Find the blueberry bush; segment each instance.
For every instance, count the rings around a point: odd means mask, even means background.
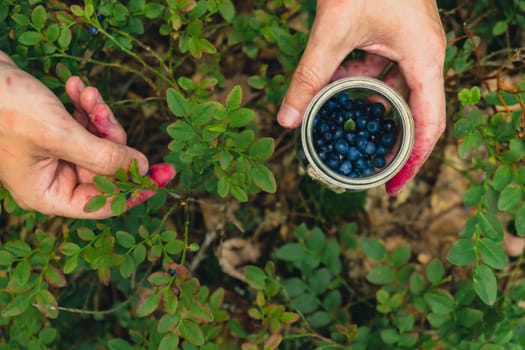
[[[375,194],[365,192],[336,194],[303,175],[296,153],[296,134],[278,127],[274,117],[305,44],[315,11],[315,1],[151,0],[18,1],[5,0],[0,3],[0,46],[20,67],[37,77],[71,108],[64,91],[65,80],[74,74],[99,89],[126,129],[130,144],[147,154],[152,163],[166,160],[178,169],[175,181],[158,190],[147,177],[140,176],[135,163],[110,178],[98,176],[93,179],[103,194],[91,200],[86,210],[96,210],[112,197],[113,218],[98,221],[61,218],[20,209],[7,190],[0,187],[0,349],[311,349],[523,349],[525,336],[524,279],[525,193],[525,80],[522,54],[525,0],[450,1],[438,1],[448,38],[445,72],[448,109],[448,129],[403,202],[414,206],[389,207],[398,218],[424,205],[439,188],[436,169],[448,169],[466,183],[460,200],[461,228],[446,236],[443,225],[429,238],[413,221],[393,220],[391,225],[374,224]],[[126,199],[141,189],[156,190],[156,196],[124,213]],[[349,136],[361,122],[342,124]],[[351,147],[342,143],[331,146],[347,154]],[[451,146],[459,162],[451,162],[446,152]],[[384,134],[396,126],[383,119]],[[376,151],[371,159],[379,169],[382,165]],[[362,124],[370,134],[380,126]]]

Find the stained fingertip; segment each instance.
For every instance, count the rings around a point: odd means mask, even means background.
[[[164,187],[168,183],[174,178],[176,174],[176,170],[171,164],[165,163],[160,163],[154,165],[150,167],[149,173],[151,178],[157,183],[159,187]]]

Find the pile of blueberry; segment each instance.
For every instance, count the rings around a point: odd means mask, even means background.
[[[353,178],[370,176],[374,174],[376,170],[384,168],[386,164],[385,156],[390,153],[395,143],[397,134],[395,121],[385,117],[385,106],[381,103],[367,103],[361,99],[350,99],[346,93],[342,92],[330,98],[319,110],[313,122],[313,141],[315,149],[320,159],[331,169],[341,175]]]

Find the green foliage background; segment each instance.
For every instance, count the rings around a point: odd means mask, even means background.
[[[315,11],[315,1],[147,0],[24,1],[6,0],[0,4],[0,46],[23,69],[33,73],[70,107],[63,90],[66,79],[73,74],[98,87],[128,131],[130,143],[145,152],[153,162],[164,160],[175,165],[179,177],[147,202],[123,213],[126,196],[153,185],[133,167],[111,179],[96,176],[95,183],[104,194],[89,203],[88,210],[97,210],[110,197],[115,218],[97,221],[64,219],[21,210],[5,189],[0,189],[2,215],[0,225],[0,349],[299,349],[523,349],[525,343],[523,255],[510,258],[501,246],[506,234],[525,237],[524,96],[523,55],[525,0],[459,2],[438,1],[449,41],[445,66],[449,129],[441,143],[458,144],[458,152],[468,166],[457,170],[471,184],[462,201],[472,214],[446,255],[422,264],[409,243],[387,248],[378,232],[366,233],[366,193],[335,194],[302,176],[294,154],[295,136],[277,126],[274,116],[306,42]],[[243,282],[226,275],[217,251],[232,237],[261,253],[242,269]],[[364,279],[349,279],[350,255],[358,254],[369,268]],[[267,210],[281,213],[286,218],[278,224],[264,226]],[[259,227],[266,227],[265,237],[256,242]],[[213,215],[204,207],[215,204]],[[433,161],[440,158],[439,144]]]

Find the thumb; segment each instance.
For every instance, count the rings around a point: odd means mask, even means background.
[[[107,139],[100,138],[92,134],[75,122],[69,133],[62,134],[60,140],[54,140],[51,153],[57,158],[67,161],[98,174],[110,176],[115,174],[118,169],[129,169],[132,160],[137,159],[139,171],[144,176],[148,171],[149,166],[146,156],[139,151],[125,145],[120,144]]]
[[[305,112],[308,105],[313,98],[331,79],[340,63],[341,63],[349,49],[334,51],[333,46],[329,47],[326,40],[317,40],[315,36],[311,36],[302,57],[292,77],[289,87],[277,116],[277,120],[281,126],[292,129],[298,127],[301,123]]]

